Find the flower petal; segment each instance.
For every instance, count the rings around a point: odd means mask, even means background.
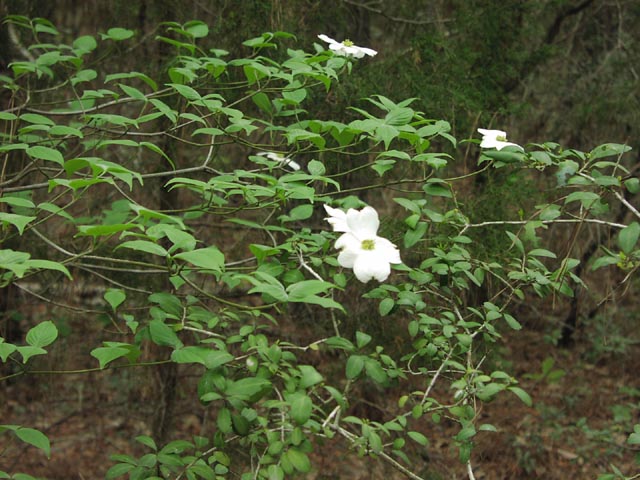
[[[493,148],[497,148],[498,143],[499,143],[495,138],[489,137],[484,137],[481,142],[480,144],[480,148],[490,149]]]
[[[394,244],[385,238],[381,237],[376,237],[374,241],[375,241],[375,252],[383,258],[388,262],[392,264],[398,264],[402,263],[400,256],[400,252]]]
[[[346,215],[347,224],[353,234],[360,240],[371,239],[375,239],[379,225],[379,219],[376,210],[369,206],[367,206],[360,211],[349,209]]]
[[[498,150],[500,150],[505,147],[509,146],[513,146],[518,148],[519,149],[524,151],[523,147],[517,144],[509,142],[506,142],[496,141],[494,147]]]
[[[504,131],[498,130],[494,130],[478,128],[477,130],[481,135],[495,139],[499,136],[504,137],[506,137],[506,132]]]
[[[377,55],[378,52],[372,49],[363,47],[358,47],[362,53],[373,57],[373,56]]]
[[[287,157],[282,162],[283,166],[286,166],[295,171],[297,171],[301,170],[301,166],[296,162]]]
[[[324,219],[332,225],[333,231],[342,232],[346,232],[350,231],[350,230],[347,224],[347,219],[346,212],[338,209],[323,205],[325,210],[330,216]]]
[[[260,152],[256,154],[259,156],[263,156],[271,160],[281,162],[285,159],[282,155],[275,152],[272,152],[268,151],[270,152]]]
[[[355,237],[351,232],[347,232],[339,237],[335,244],[335,249],[346,250],[351,250],[357,252],[361,252],[361,240]]]
[[[374,278],[380,282],[386,281],[391,271],[389,262],[385,258],[374,251],[370,251],[357,255],[353,267],[354,274],[361,282],[365,283]]]
[[[324,34],[319,34],[318,37],[320,39],[330,44],[330,45],[339,44],[339,42],[338,42]]]
[[[360,255],[358,251],[353,249],[343,249],[338,256],[338,262],[342,267],[347,268],[354,268],[355,263],[358,259]]]

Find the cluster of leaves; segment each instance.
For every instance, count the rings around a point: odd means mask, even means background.
[[[518,331],[522,324],[508,311],[512,302],[530,295],[571,294],[581,279],[572,272],[580,262],[544,246],[543,231],[551,224],[598,224],[620,234],[592,267],[615,265],[632,273],[638,268],[640,225],[610,221],[612,203],[640,217],[627,198],[640,188],[623,164],[624,145],[606,144],[584,153],[551,143],[529,145],[527,151],[484,151],[474,172],[458,176],[454,156],[431,150],[435,140],[459,147],[448,123],[411,108],[414,98],[397,102],[378,94],[351,108],[357,119],[348,122],[315,118],[309,97],[329,92],[353,67],[352,61],[316,46],[310,51],[294,48],[295,38],[286,32],[267,33],[244,42],[246,57],[229,59],[226,51],[205,47],[209,27],[202,22],[168,23],[157,39],[175,50],[161,79],[139,71],[107,73],[100,69],[101,54],[135,39],[135,32],[119,28],[61,43],[57,28],[46,20],[12,16],[6,20],[34,36],[29,58],[11,63],[11,74],[0,76],[8,107],[0,113],[2,170],[2,241],[9,247],[0,251],[0,280],[5,288],[26,281],[49,282],[81,277],[105,283],[104,305],[117,331],[91,350],[88,366],[142,365],[144,344],[156,344],[166,356],[144,360],[171,362],[199,371],[197,399],[216,415],[215,430],[189,440],[176,439],[162,446],[146,435],[135,439],[152,451],[140,457],[116,453],[106,478],[224,478],[232,468],[246,477],[277,479],[313,468],[310,457],[316,439],[343,438],[361,455],[378,456],[407,474],[411,461],[407,438],[417,447],[427,447],[426,422],[454,421],[460,427],[454,439],[462,463],[469,463],[475,436],[496,426],[478,423],[477,406],[509,391],[529,405],[532,400],[507,371],[483,371],[483,355],[507,327]],[[364,205],[354,192],[380,191],[376,205],[386,217],[397,216],[391,236],[402,247],[404,264],[395,267],[390,283],[362,288],[337,262],[331,247],[334,236],[320,221],[323,202],[346,208]],[[472,223],[458,185],[499,168],[555,179],[552,199],[528,208],[519,220],[501,219]],[[406,349],[393,353],[363,328],[344,335],[340,326],[350,307],[346,291],[378,303],[379,321],[406,324]],[[404,392],[388,419],[373,421],[350,412],[351,390],[366,382]],[[23,346],[0,339],[0,359],[20,365],[19,375],[29,375],[31,356],[43,354],[58,336],[53,322],[47,321],[30,329]],[[328,320],[306,343],[296,344],[284,336],[288,307],[303,303],[316,318]],[[479,258],[475,247],[484,229],[501,229],[505,247],[498,259]],[[48,439],[25,426],[0,426],[49,453]],[[329,352],[341,363],[330,375],[309,360],[309,352]],[[303,165],[299,172],[257,152],[280,151]],[[350,187],[350,179],[366,173],[371,180],[365,187]],[[250,463],[233,457],[237,447],[252,457]],[[163,182],[161,207],[156,203],[157,178]]]

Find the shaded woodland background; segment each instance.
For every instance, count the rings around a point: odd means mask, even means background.
[[[5,1],[0,4],[0,15],[13,14],[49,18],[69,39],[119,26],[136,30],[140,38],[156,36],[160,22],[200,20],[208,24],[211,32],[204,45],[239,52],[242,41],[269,30],[295,33],[298,46],[311,46],[320,32],[380,51],[374,59],[357,65],[352,74],[327,96],[318,97],[313,107],[317,112],[341,110],[377,92],[397,101],[416,96],[415,109],[449,121],[457,138],[472,137],[479,126],[505,129],[516,143],[552,141],[585,151],[607,141],[629,144],[633,149],[631,170],[636,172],[640,135],[640,3],[633,0],[450,1],[364,0],[325,1],[305,0],[244,1],[224,0],[200,1]],[[535,400],[532,410],[511,399],[499,399],[482,413],[505,431],[479,447],[477,478],[593,478],[614,463],[632,475],[637,453],[624,446],[626,435],[638,418],[640,402],[638,313],[635,280],[618,289],[622,277],[614,272],[590,274],[587,268],[580,272],[591,290],[580,291],[574,300],[550,299],[520,306],[519,317],[526,330],[507,338],[493,360],[519,378]],[[58,443],[59,455],[39,474],[47,478],[100,478],[105,469],[99,466],[111,449],[123,447],[131,431],[141,429],[163,436],[175,431],[194,433],[202,420],[196,406],[182,404],[176,380],[159,371],[149,376],[134,373],[94,375],[62,380],[52,379],[37,388],[26,379],[0,388],[0,415],[2,423],[20,423],[24,418],[39,419],[62,441]],[[474,204],[480,218],[503,218],[505,209],[536,193],[536,184],[517,190],[497,172],[469,191],[468,204]],[[163,71],[168,45],[146,41],[138,50],[104,58],[105,70]],[[351,458],[343,460],[340,452],[319,452],[317,478],[396,478],[381,465],[364,468]],[[464,478],[449,444],[435,440],[421,467],[424,478]],[[23,297],[4,301],[5,311],[0,330],[4,333],[20,311],[19,321],[29,324],[48,312],[45,307]],[[602,240],[593,231],[558,231],[552,242],[566,244],[586,265],[594,253],[594,242]],[[20,39],[11,39],[12,32],[4,24],[0,29],[0,73],[23,54]],[[77,335],[93,335],[91,331],[82,332],[82,319],[75,314],[55,311]],[[385,408],[385,399],[364,391],[360,407],[373,411]],[[108,385],[111,381],[131,384],[127,395],[114,396]],[[73,350],[55,352],[54,362],[73,366]],[[462,170],[474,166],[471,150],[457,152]],[[25,460],[24,451],[12,459],[39,469],[41,459],[34,455]],[[394,326],[373,327],[392,342]],[[92,293],[84,291],[75,300],[80,306],[91,300]],[[499,248],[486,237],[486,249]],[[441,439],[451,438],[444,426]],[[305,323],[295,335],[304,335]]]

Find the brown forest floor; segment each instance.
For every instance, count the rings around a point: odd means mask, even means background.
[[[479,432],[472,458],[475,479],[595,479],[613,463],[629,476],[640,471],[635,459],[639,452],[624,444],[635,423],[640,423],[640,346],[620,332],[596,344],[589,339],[598,332],[582,331],[575,346],[567,350],[552,346],[542,331],[525,327],[522,331],[506,335],[496,355],[496,368],[511,372],[534,399],[534,406],[529,408],[508,392],[482,407],[479,423],[492,423],[499,432]],[[127,368],[79,375],[18,377],[0,386],[0,424],[19,424],[41,429],[53,441],[50,461],[38,450],[12,442],[8,434],[0,435],[0,470],[21,471],[43,478],[88,480],[104,478],[112,453],[147,453],[132,439],[138,435],[150,435],[156,402],[158,373],[154,368]],[[370,457],[359,458],[345,442],[335,439],[317,447],[313,455],[314,469],[307,479],[379,479],[392,480],[406,478],[388,465]],[[468,478],[465,467],[457,461],[457,451],[451,439],[457,431],[455,425],[444,421],[437,425],[425,422],[424,431],[431,443],[421,455],[408,455],[421,460],[410,468],[426,480]],[[176,439],[211,433],[215,420],[204,407],[194,404],[197,369],[181,369],[172,419],[173,429],[167,438]],[[73,363],[73,359],[86,358],[82,340],[71,333],[57,341],[57,347],[39,367],[46,369],[70,369],[82,367]],[[562,369],[566,374],[560,378],[539,376],[544,359],[555,360],[553,370]],[[394,407],[396,397],[376,398],[375,394],[367,398],[379,411]]]

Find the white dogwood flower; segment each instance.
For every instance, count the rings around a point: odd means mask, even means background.
[[[335,244],[335,248],[341,250],[338,256],[338,263],[345,268],[352,268],[355,275],[361,282],[365,283],[372,279],[382,282],[386,280],[390,274],[391,269],[390,264],[402,264],[399,251],[393,243],[386,239],[377,235],[377,231],[379,227],[379,219],[376,210],[368,206],[359,211],[354,209],[349,209],[346,213],[337,209],[332,208],[325,205],[325,209],[330,216],[326,219],[332,226],[334,231],[343,232]]]
[[[355,45],[349,40],[344,40],[343,42],[339,42],[323,34],[321,34],[317,37],[328,43],[331,50],[342,56],[358,58],[362,58],[366,55],[374,57],[378,52],[370,48],[360,47]]]
[[[499,130],[490,130],[478,128],[478,132],[483,136],[480,146],[482,148],[495,148],[496,150],[500,150],[507,146],[513,146],[518,148],[524,150],[520,145],[514,143],[508,142],[506,136],[506,132]]]
[[[290,168],[295,171],[301,170],[301,166],[290,158],[286,157],[279,153],[273,152],[261,152],[256,155],[260,156],[264,156],[269,159],[273,160],[279,163],[283,166],[286,166]]]

